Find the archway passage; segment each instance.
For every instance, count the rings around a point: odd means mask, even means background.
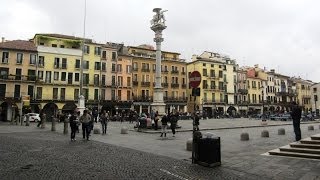
[[[234,106],[230,106],[227,110],[227,112],[229,115],[230,116],[234,117],[235,116],[237,111],[235,107]]]
[[[0,106],[0,121],[7,121],[7,113],[9,104],[6,102],[2,102]]]
[[[101,110],[101,111],[105,110],[105,111],[110,113],[112,115],[116,114],[115,104],[110,102],[111,103],[106,103],[102,105]]]
[[[45,115],[47,121],[52,121],[52,119],[55,115],[56,116],[58,110],[58,106],[54,103],[50,103],[46,104],[43,108],[43,110],[42,110]]]
[[[269,110],[272,112],[276,111],[275,110],[275,107],[274,106],[270,106]]]
[[[70,102],[66,103],[62,108],[62,113],[65,114],[63,113],[68,113],[72,114],[77,107],[75,104],[76,103]]]
[[[205,117],[207,117],[212,118],[213,116],[213,112],[211,107],[204,107],[204,113]]]

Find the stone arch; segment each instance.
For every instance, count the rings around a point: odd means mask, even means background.
[[[234,116],[235,116],[237,111],[235,107],[234,106],[230,106],[229,108],[228,106],[227,112],[229,115]]]
[[[5,101],[1,103],[0,108],[0,121],[8,121],[7,117],[8,113],[7,112],[9,107],[9,103]]]
[[[65,104],[62,108],[62,113],[71,113],[72,114],[77,107],[74,102],[69,102]]]
[[[48,103],[44,106],[42,110],[45,115],[47,121],[52,121],[52,118],[57,115],[58,111],[58,107],[55,103],[51,102],[49,103]]]
[[[274,110],[275,112],[275,107],[274,106],[270,106],[269,109],[269,111],[273,112]]]

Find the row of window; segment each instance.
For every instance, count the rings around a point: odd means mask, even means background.
[[[149,92],[151,91],[147,90],[141,90],[141,96],[144,97],[151,97],[151,94]],[[171,91],[171,97],[176,98],[180,97],[179,96],[179,91]],[[167,95],[169,95],[168,91],[163,91],[164,95],[164,97],[170,97]],[[182,92],[182,97],[184,98],[186,97],[186,93],[184,92]]]
[[[2,55],[1,62],[5,64],[8,64],[9,56],[9,52],[2,52]],[[23,62],[23,58],[24,54],[22,53],[16,53],[16,63],[18,64],[22,64]],[[36,65],[36,63],[37,55],[35,54],[30,54],[30,58],[29,63],[31,65]]]
[[[146,70],[146,71],[150,70],[150,64],[148,63],[141,63],[141,67],[142,71]],[[179,71],[179,67],[177,66],[171,66],[171,72],[176,73],[180,72]],[[166,65],[161,65],[161,71],[165,71],[168,72],[169,70],[168,66]],[[137,71],[139,68],[139,63],[135,62],[133,64],[133,70]],[[152,64],[152,70],[155,71],[156,69],[156,64]],[[185,73],[185,67],[181,67],[181,72]]]
[[[103,51],[102,52],[101,47],[94,47],[94,55],[100,56],[101,55],[103,56],[100,58],[106,59],[107,57],[107,51]],[[83,53],[84,52],[86,54],[90,54],[90,46],[86,45],[84,45]],[[117,56],[117,53],[116,52],[112,52],[112,60],[116,60]],[[51,47],[57,47],[59,46],[56,44],[51,44]],[[59,47],[61,48],[65,48],[65,46],[64,45],[60,45]],[[76,46],[72,46],[73,49],[77,49],[77,47]],[[44,43],[40,43],[40,45],[44,45]]]
[[[215,70],[210,70],[210,77],[216,77]],[[208,76],[207,69],[203,69],[203,73],[202,71],[203,76]],[[218,76],[220,78],[224,77],[223,76],[223,71],[219,71]],[[189,77],[191,73],[192,72],[189,72]]]
[[[219,65],[218,64],[219,68],[223,68],[223,70],[226,70],[226,65]],[[212,69],[213,68],[215,67],[214,64],[210,64]],[[207,64],[205,63],[203,63],[203,67],[206,67]]]
[[[150,75],[148,75],[142,74],[141,77],[141,81],[144,82],[150,82],[151,80]],[[181,82],[178,77],[171,77],[171,83],[176,84],[180,84]],[[167,76],[163,76],[162,79],[162,83],[168,83],[168,78]],[[138,81],[138,74],[133,74],[133,81]],[[184,78],[182,78],[182,84],[186,84],[186,79]],[[154,78],[153,82],[155,82],[155,75]]]

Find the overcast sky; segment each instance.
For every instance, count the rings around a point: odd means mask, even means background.
[[[163,33],[164,41],[161,46],[163,50],[182,53],[180,57],[190,61],[192,54],[200,55],[204,51],[210,51],[228,55],[232,58],[237,60],[238,64],[251,66],[258,64],[268,70],[273,69],[283,74],[291,76],[298,76],[318,82],[320,81],[320,17],[320,1],[313,0],[179,0],[87,0],[86,33],[86,38],[92,38],[98,42],[103,43],[107,41],[119,43],[123,42],[126,45],[134,46],[142,44],[154,44],[153,40],[154,34],[150,27],[150,21],[153,15],[152,9],[158,7],[168,10],[165,15],[167,28]],[[58,33],[83,37],[84,0],[1,0],[0,13],[0,36],[9,40],[18,39],[31,39],[35,33]]]

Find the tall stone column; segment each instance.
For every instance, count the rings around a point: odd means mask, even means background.
[[[151,28],[155,33],[154,43],[155,41],[156,43],[156,73],[155,80],[156,82],[153,93],[153,103],[151,104],[152,108],[158,111],[159,115],[163,115],[165,114],[165,110],[166,104],[164,103],[163,96],[163,89],[161,83],[161,42],[163,42],[162,33],[163,30],[166,29],[165,22],[164,14],[162,14],[166,11],[161,11],[161,8],[155,8],[152,10],[156,13],[151,21]]]

